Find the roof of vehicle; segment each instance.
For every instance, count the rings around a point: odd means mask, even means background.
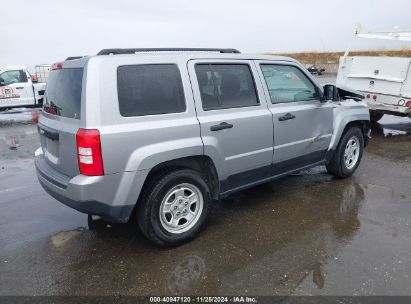
[[[179,60],[212,59],[242,60],[260,60],[281,61],[298,62],[294,59],[289,57],[269,55],[257,54],[228,53],[204,52],[187,52],[143,52],[132,54],[101,55],[86,56],[79,59],[64,61],[63,66],[66,67],[78,67],[83,66],[90,60],[102,61],[120,59],[123,61],[129,59],[133,61],[137,58],[153,59],[170,60]]]

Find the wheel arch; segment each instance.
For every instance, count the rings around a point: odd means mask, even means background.
[[[352,121],[349,121],[351,122],[347,123],[341,135],[341,136],[346,133],[348,129],[355,126],[359,128],[361,130],[364,137],[364,148],[368,143],[368,134],[369,126],[370,122],[366,120],[356,120]]]
[[[142,192],[152,182],[168,172],[180,169],[191,169],[201,173],[209,187],[211,192],[212,198],[217,200],[219,195],[219,179],[217,171],[214,163],[211,158],[205,155],[197,155],[195,156],[183,157],[181,158],[165,161],[154,166],[149,172],[142,187]]]
[[[364,148],[368,143],[368,139],[369,139],[368,135],[370,122],[368,117],[362,117],[354,118],[347,117],[341,120],[340,120],[335,129],[330,145],[329,150],[335,151],[342,137],[348,129],[354,126],[356,126],[360,128],[364,137]]]

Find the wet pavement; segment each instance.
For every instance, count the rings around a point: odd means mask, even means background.
[[[112,225],[97,221],[89,224],[86,216],[57,202],[42,190],[35,175],[32,155],[39,144],[35,124],[17,124],[0,127],[0,295],[237,295],[411,295],[411,119],[387,116],[372,127],[373,137],[365,152],[361,165],[353,177],[343,180],[334,179],[327,174],[324,167],[319,167],[242,192],[214,205],[211,218],[205,230],[193,241],[177,248],[164,249],[154,246],[143,237],[134,224]]]

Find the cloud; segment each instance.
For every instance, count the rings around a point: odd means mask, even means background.
[[[343,0],[334,1],[318,0],[307,1],[299,0],[275,1],[261,0],[247,1],[209,0],[205,1],[171,0],[129,1],[97,1],[63,0],[59,1],[41,0],[32,1],[14,0],[7,3],[8,14],[3,14],[2,21],[0,52],[0,66],[18,64],[33,65],[43,63],[50,63],[61,60],[69,56],[95,54],[101,49],[109,47],[233,47],[245,52],[291,52],[309,50],[345,50],[350,40],[357,22],[370,29],[391,28],[395,26],[406,26],[411,5],[408,0],[373,1]],[[376,47],[386,45],[380,41],[375,43],[364,43],[365,47]]]

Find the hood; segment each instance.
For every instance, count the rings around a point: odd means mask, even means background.
[[[339,97],[344,100],[345,99],[352,99],[356,101],[360,101],[364,99],[365,97],[362,93],[358,91],[343,85],[338,85],[337,88]]]

